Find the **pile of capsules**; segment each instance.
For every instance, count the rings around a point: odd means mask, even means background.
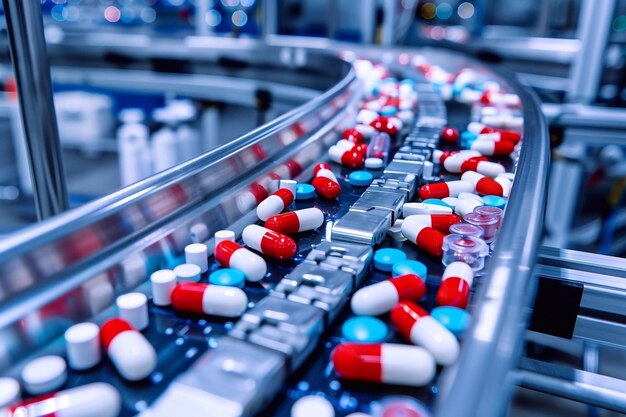
[[[486,85],[478,96],[469,88],[460,89],[463,99],[471,97],[479,104],[473,108],[473,120],[462,134],[448,126],[441,131],[441,144],[459,144],[465,150],[433,152],[430,166],[425,163],[424,184],[419,190],[420,202],[408,202],[402,206],[403,216],[389,230],[389,236],[398,241],[408,240],[430,255],[442,258],[445,269],[436,298],[439,308],[455,308],[457,316],[467,307],[474,276],[480,273],[500,226],[513,178],[498,161],[490,161],[489,157],[514,157],[519,148],[521,125],[514,113],[502,115],[518,103],[493,85]],[[321,163],[314,167],[312,184],[280,179],[278,190],[258,202],[255,212],[264,225],[250,224],[244,228],[241,238],[246,247],[237,244],[234,231],[224,230],[215,233],[214,259],[224,267],[210,274],[208,284],[199,282],[208,269],[209,248],[203,242],[185,246],[185,264],[157,271],[150,276],[154,304],[159,307],[171,306],[177,311],[228,317],[240,317],[248,308],[248,297],[242,289],[245,281],[257,282],[267,275],[267,265],[264,256],[282,261],[293,258],[297,251],[297,244],[290,235],[319,228],[324,222],[324,213],[316,208],[285,212],[296,199],[310,199],[316,194],[326,200],[336,200],[342,189],[329,164]],[[60,356],[43,356],[32,361],[22,369],[21,378],[24,390],[33,396],[44,395],[17,405],[22,387],[13,378],[0,378],[0,408],[0,416],[43,415],[42,410],[75,410],[77,416],[116,417],[121,409],[121,397],[114,387],[105,383],[94,383],[50,394],[63,386],[67,378],[67,366],[75,370],[91,369],[100,363],[103,351],[122,377],[130,382],[145,379],[155,370],[157,362],[155,349],[141,332],[149,325],[148,298],[144,293],[134,292],[119,296],[116,301],[118,316],[99,326],[93,323],[77,323],[65,332],[67,362]],[[456,361],[459,353],[458,332],[434,310],[430,314],[417,304],[425,294],[426,267],[416,261],[407,268],[406,256],[401,250],[379,249],[374,256],[375,268],[394,273],[392,278],[360,289],[351,298],[351,309],[357,317],[373,317],[387,314],[399,334],[413,345],[343,342],[331,354],[335,372],[340,378],[415,386],[427,385],[434,378],[437,365],[448,366]],[[417,96],[412,80],[399,82],[389,77],[382,66],[365,68],[378,82],[360,110],[355,127],[344,131],[341,139],[328,152],[329,159],[351,169],[380,170],[386,166],[393,138],[414,119]],[[435,67],[419,66],[434,83],[440,78],[447,81],[439,83],[442,96],[472,82],[470,74],[462,71],[454,76]],[[330,407],[323,398],[307,396],[295,403],[292,415],[302,415],[296,411]],[[440,182],[432,174],[433,164],[451,174],[460,174],[460,180]],[[349,175],[352,184],[363,186],[374,177]],[[506,102],[504,110],[492,104]]]

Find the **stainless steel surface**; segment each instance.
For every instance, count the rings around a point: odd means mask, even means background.
[[[604,65],[606,46],[616,5],[616,0],[605,0],[600,2],[593,0],[583,0],[581,10],[577,36],[580,41],[580,48],[571,68],[570,81],[567,100],[574,103],[591,103],[596,99]]]
[[[543,362],[526,358],[521,361],[521,369],[517,374],[518,384],[523,387],[577,401],[622,413],[626,413],[626,381],[598,374]]]
[[[604,320],[596,318],[583,316],[578,316],[574,331],[574,338],[615,347],[622,348],[626,345],[626,325],[608,320]]]
[[[438,417],[482,416],[487,417],[502,415],[510,399],[510,391],[507,387],[508,375],[516,363],[520,353],[528,306],[534,290],[533,268],[543,230],[549,163],[549,148],[546,122],[542,114],[537,96],[511,82],[513,89],[519,96],[523,105],[524,120],[523,145],[517,165],[516,177],[497,245],[478,296],[471,327],[464,337],[464,343],[459,362],[451,369],[438,402]]]
[[[28,158],[38,218],[41,220],[62,212],[69,208],[53,100],[52,91],[40,3],[31,1],[3,0],[4,9],[19,98]]]
[[[544,246],[539,250],[539,262],[544,265],[549,265],[567,269],[571,269],[616,277],[626,278],[626,259],[567,249]]]

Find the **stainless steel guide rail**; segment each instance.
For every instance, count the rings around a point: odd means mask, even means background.
[[[324,57],[322,62],[340,67],[336,85],[318,97],[264,126],[218,149],[87,205],[28,229],[0,243],[0,370],[15,363],[61,332],[42,338],[33,333],[37,329],[15,325],[35,315],[49,314],[51,305],[73,301],[81,306],[74,311],[55,312],[70,322],[84,320],[112,303],[114,296],[143,282],[160,260],[178,256],[189,241],[189,230],[193,225],[204,224],[205,241],[214,231],[234,223],[251,208],[239,206],[249,186],[272,170],[295,160],[303,161],[302,168],[306,169],[324,155],[325,147],[336,139],[336,131],[354,116],[360,93],[354,73],[346,62],[319,51],[282,45],[270,47],[244,41],[246,51],[255,50],[254,56],[267,63],[272,57],[291,56],[290,65],[305,68],[314,56]],[[517,164],[516,179],[501,233],[474,312],[474,325],[464,339],[461,358],[455,369],[440,381],[441,395],[436,416],[455,417],[471,416],[492,417],[499,416],[507,403],[513,386],[508,373],[516,365],[523,342],[525,315],[533,296],[533,270],[543,223],[548,165],[548,143],[547,130],[536,99],[509,76],[498,72],[494,77],[522,99],[525,123],[522,150]],[[425,50],[410,53],[422,53],[445,68],[468,64],[482,72],[492,73],[476,62],[441,51]],[[227,57],[230,52],[205,44],[194,44],[194,54]],[[252,311],[241,321],[241,337],[245,338],[257,330],[252,323],[259,317]],[[263,348],[229,337],[233,351],[249,348],[265,352]],[[389,51],[381,60],[385,63],[396,62],[402,51]],[[285,276],[284,291],[288,293],[288,285],[306,285],[298,281],[293,284]],[[340,300],[325,300],[331,312]],[[233,54],[239,59],[247,54],[234,49]],[[266,352],[263,356],[270,362],[278,359]],[[107,291],[111,292],[104,300],[97,295]],[[149,54],[149,48],[141,45],[142,54]],[[368,55],[375,56],[380,52],[363,50]],[[134,46],[128,44],[123,50],[132,51]],[[186,381],[190,386],[200,381]]]

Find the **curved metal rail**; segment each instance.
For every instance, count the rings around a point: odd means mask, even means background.
[[[317,97],[272,121],[227,144],[183,164],[164,171],[103,198],[23,230],[0,241],[0,334],[11,329],[16,333],[3,339],[8,343],[12,339],[36,339],[35,335],[21,335],[25,330],[14,327],[18,321],[65,296],[70,297],[84,284],[103,273],[118,292],[139,283],[128,278],[130,268],[145,279],[154,247],[162,239],[170,239],[170,248],[156,250],[162,256],[173,256],[187,243],[178,238],[182,229],[187,237],[190,229],[181,219],[190,223],[200,218],[209,226],[208,233],[224,228],[246,214],[246,209],[239,206],[235,200],[257,178],[306,150],[306,158],[320,157],[327,134],[344,127],[346,118],[352,119],[360,94],[356,77],[351,65],[335,57],[324,56],[322,61],[333,64],[333,70],[342,75],[334,86]],[[72,319],[87,318],[90,311],[77,302],[76,311],[71,312]],[[263,61],[282,53],[275,48],[267,47]],[[318,53],[304,52],[309,60]],[[144,252],[140,258],[132,257],[133,252]],[[14,357],[24,353],[12,351]],[[213,207],[209,216],[207,207]],[[3,364],[0,351],[0,369]]]
[[[528,312],[535,290],[533,271],[543,231],[550,157],[547,124],[541,111],[539,100],[533,92],[520,86],[508,72],[500,69],[496,72],[519,96],[523,104],[524,123],[523,144],[517,165],[514,184],[507,207],[505,217],[492,258],[473,313],[473,324],[464,337],[462,354],[459,361],[442,382],[445,387],[439,400],[437,411],[437,417],[460,417],[467,416],[494,417],[502,415],[508,404],[514,384],[509,373],[519,360]]]

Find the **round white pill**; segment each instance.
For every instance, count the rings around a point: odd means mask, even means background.
[[[297,400],[293,405],[291,409],[291,417],[335,417],[335,412],[331,403],[323,397],[310,395],[309,396],[305,396]]]
[[[185,246],[185,250],[185,255],[186,263],[190,264],[194,264],[200,267],[201,273],[207,272],[208,268],[208,250],[207,246],[201,243],[196,243]]]
[[[21,378],[24,385],[24,389],[32,395],[38,395],[58,390],[65,382],[67,378],[67,367],[64,359],[58,356],[51,355],[41,357],[34,360],[27,364],[23,369],[21,374]]]
[[[235,234],[233,231],[229,230],[220,230],[215,233],[214,237],[215,241],[215,245],[216,245],[223,241],[235,241]]]
[[[368,169],[374,169],[374,170],[383,168],[384,162],[382,159],[378,158],[367,158],[365,161],[365,167]]]
[[[149,324],[149,318],[147,304],[147,297],[144,293],[134,292],[133,293],[129,293],[119,296],[116,301],[120,317],[128,322],[137,330],[141,331],[147,328]]]
[[[194,264],[182,264],[175,267],[174,270],[177,280],[177,282],[200,282],[201,268]]]
[[[99,340],[99,327],[93,323],[86,322],[74,325],[67,329],[64,336],[66,344],[67,357],[70,368],[77,370],[83,370],[91,368],[98,364],[101,359],[101,352]]]
[[[166,269],[159,270],[151,274],[151,281],[153,300],[154,304],[158,306],[167,306],[171,304],[171,294],[176,285],[176,275],[173,270]]]
[[[20,399],[20,386],[17,380],[7,377],[0,377],[0,408],[8,406],[14,403]]]

